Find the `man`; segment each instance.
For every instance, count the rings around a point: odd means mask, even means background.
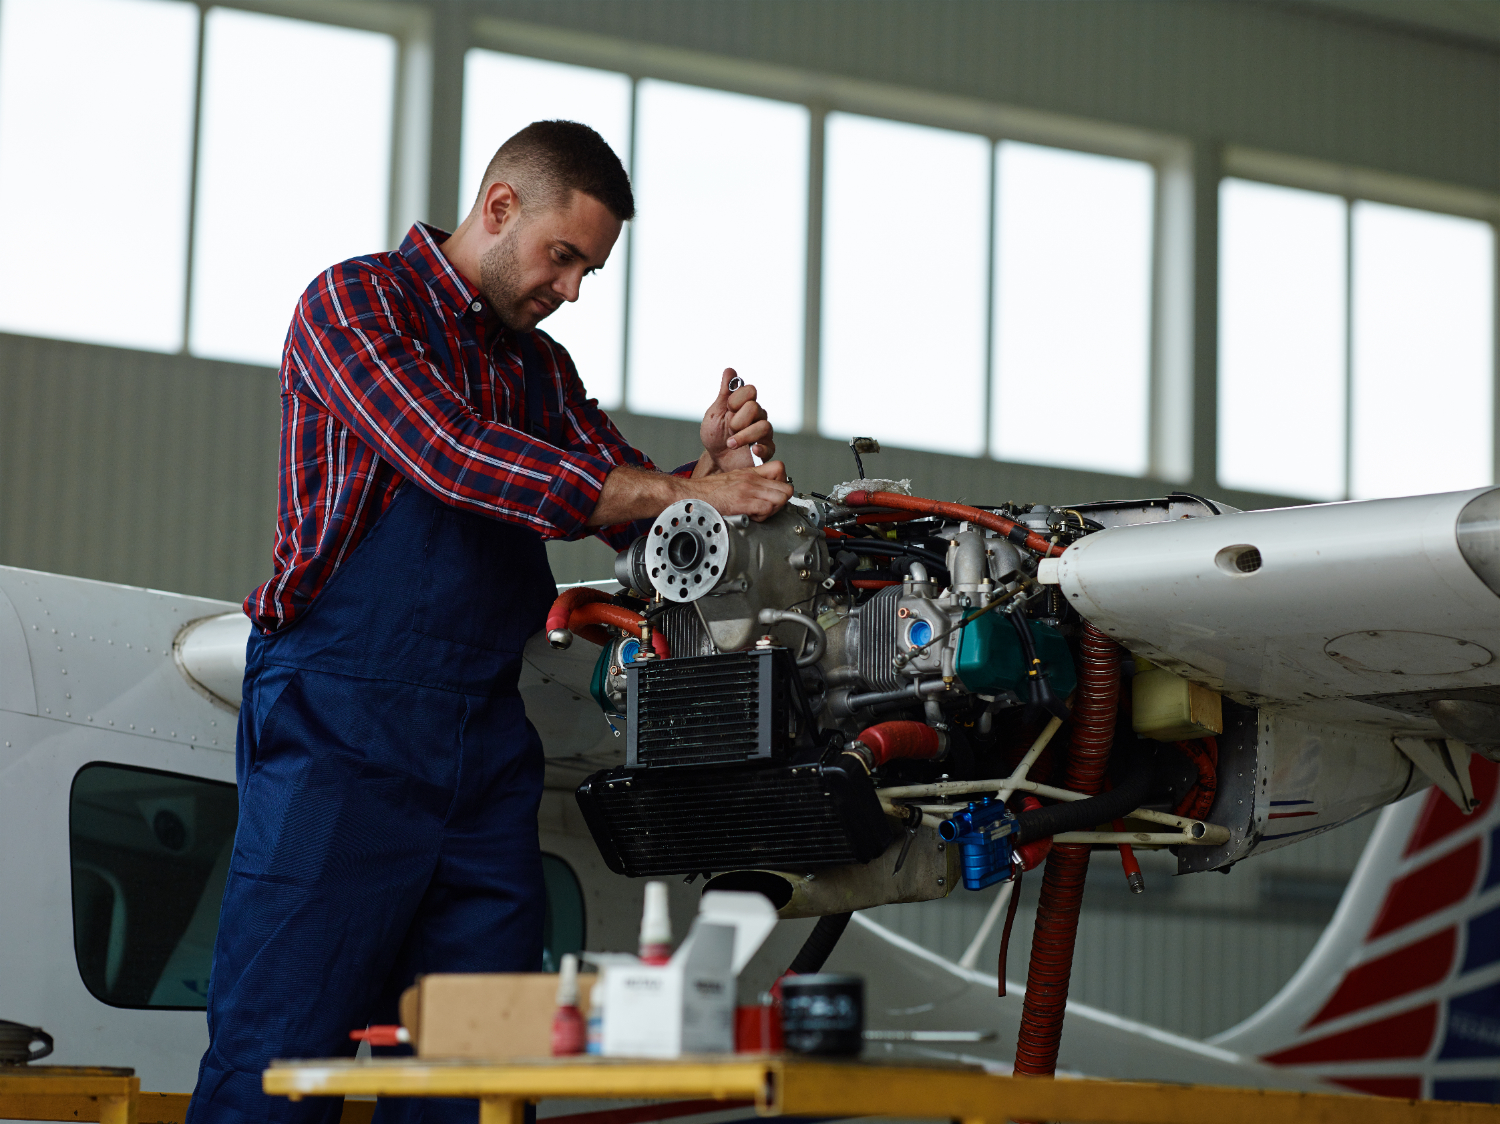
[[[634,205],[625,169],[603,140],[582,124],[540,121],[507,140],[490,164],[474,207],[452,236],[417,223],[397,252],[346,261],[323,272],[298,302],[281,366],[283,419],[275,575],[245,601],[252,622],[237,745],[240,815],[216,944],[208,1008],[210,1039],[190,1111],[190,1121],[336,1121],[338,1101],[266,1098],[259,1074],[271,1058],[347,1054],[351,1028],[396,1020],[396,999],[418,974],[434,971],[538,971],[544,903],[536,820],[544,759],[516,689],[522,649],[556,594],[543,541],[595,532],[621,549],[677,498],[702,498],[726,513],[764,518],[782,507],[791,491],[780,463],[753,464],[774,452],[774,432],[751,386],[729,392],[730,370],[703,421],[701,458],[666,475],[630,446],[585,393],[567,352],[535,326],[578,292],[583,276],[604,265]],[[472,1119],[473,1105],[420,1099],[381,1101],[380,1118]]]

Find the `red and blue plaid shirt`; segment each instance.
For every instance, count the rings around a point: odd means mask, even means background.
[[[324,271],[301,296],[287,337],[280,372],[282,414],[278,510],[273,577],[246,598],[245,613],[266,633],[297,620],[408,480],[451,506],[534,529],[543,539],[583,537],[609,471],[622,463],[652,468],[649,459],[631,447],[585,391],[569,354],[544,332],[532,333],[546,376],[545,402],[527,402],[522,363],[514,333],[501,324],[478,294],[438,250],[447,234],[418,222],[397,251],[347,260]],[[596,531],[619,550],[645,527],[631,523]],[[540,421],[565,437],[561,449],[528,435],[526,423]]]

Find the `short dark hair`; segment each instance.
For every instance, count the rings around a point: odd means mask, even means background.
[[[622,223],[634,218],[635,206],[629,178],[618,156],[595,130],[576,121],[550,120],[531,123],[504,142],[487,166],[480,189],[480,199],[491,184],[501,180],[514,186],[523,206],[533,205],[543,208],[566,204],[568,194],[574,190],[587,194],[605,206]]]

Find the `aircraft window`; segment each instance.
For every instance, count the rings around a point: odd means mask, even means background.
[[[69,802],[74,941],[79,973],[92,995],[118,1008],[204,1009],[212,952],[237,818],[237,798],[234,784],[126,766],[97,763],[84,766],[75,777]]]
[[[585,945],[586,935],[584,897],[578,878],[568,863],[560,857],[550,854],[542,854],[546,896],[544,934],[543,971],[558,972],[562,956],[567,953],[579,953]]]

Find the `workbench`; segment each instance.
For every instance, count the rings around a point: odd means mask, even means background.
[[[141,1082],[129,1068],[16,1065],[0,1067],[0,1119],[76,1121],[97,1121],[103,1124],[137,1124]]]
[[[546,1098],[630,1099],[738,1102],[765,1116],[940,1118],[971,1124],[1001,1124],[1008,1119],[1130,1124],[1265,1124],[1267,1120],[1344,1124],[1500,1124],[1500,1106],[1348,1095],[1097,1080],[1028,1078],[990,1074],[977,1067],[823,1060],[766,1055],[733,1055],[662,1061],[585,1057],[483,1063],[410,1058],[279,1062],[263,1073],[266,1093],[291,1097],[357,1095],[479,1098],[479,1124],[521,1124],[526,1103]]]

